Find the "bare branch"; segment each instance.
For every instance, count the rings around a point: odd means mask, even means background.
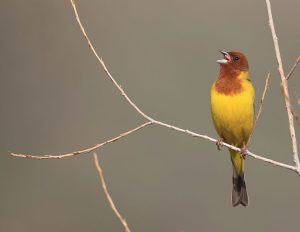
[[[106,66],[102,59],[103,58],[100,58],[96,51],[87,34],[82,24],[76,8],[75,0],[70,0],[77,22],[90,48],[100,64],[106,73],[109,78],[117,88],[119,90],[121,94],[132,107],[141,115],[146,119],[150,121],[152,121],[152,119],[138,108],[135,103],[131,100],[119,84],[118,84],[109,71]]]
[[[198,138],[210,141],[216,144],[217,139],[207,136],[208,135],[199,134],[189,130],[180,128],[169,124],[154,120],[155,121],[147,122],[131,130],[121,134],[114,138],[84,150],[74,152],[61,155],[45,155],[39,156],[28,154],[22,154],[10,153],[10,155],[15,157],[22,158],[27,158],[40,160],[49,159],[59,159],[76,156],[77,155],[81,155],[89,153],[94,151],[106,145],[116,141],[133,133],[147,126],[154,124],[164,127],[168,128],[175,131],[190,135],[195,138]],[[247,150],[247,155],[259,160],[284,168],[294,171],[298,170],[293,166],[286,164],[270,159],[266,158],[263,156],[255,154]],[[242,150],[235,146],[223,142],[222,145],[233,150],[240,152]]]
[[[101,167],[96,153],[93,153],[94,161],[94,163],[100,179],[102,188],[107,199],[110,205],[110,207],[118,218],[122,224],[125,230],[125,232],[130,232],[130,230],[126,221],[124,217],[122,216],[114,203],[114,202],[108,190],[104,177],[103,172]]]
[[[121,94],[136,111],[142,116],[149,121],[141,125],[114,138],[90,148],[80,151],[76,151],[72,153],[61,155],[52,155],[36,156],[28,154],[21,154],[11,153],[9,154],[16,157],[25,158],[29,158],[41,160],[42,159],[59,159],[63,158],[70,157],[77,155],[89,153],[105,145],[113,142],[124,137],[145,127],[149,125],[155,124],[164,127],[186,134],[190,135],[194,137],[204,139],[216,143],[218,139],[215,139],[206,135],[196,133],[189,130],[180,128],[160,121],[154,119],[149,116],[136,106],[134,102],[129,98],[125,92],[112,76],[105,65],[102,59],[98,55],[95,50],[87,35],[79,17],[74,0],[70,0],[72,5],[77,22],[90,48],[109,78],[117,88]],[[287,169],[291,170],[300,174],[298,167],[296,167],[273,160],[266,158],[263,156],[255,154],[249,151],[247,151],[248,156],[250,156],[256,159]],[[224,146],[240,153],[241,149],[232,145],[225,143],[223,143]],[[290,108],[286,107],[289,109],[288,112],[290,112]],[[297,149],[295,153],[297,155]],[[264,92],[263,97],[264,97]]]
[[[293,159],[297,169],[297,171],[300,175],[300,165],[297,147],[296,133],[295,132],[293,117],[291,110],[291,106],[288,88],[287,80],[284,74],[283,66],[279,47],[278,39],[275,30],[272,13],[271,8],[270,0],[266,0],[267,10],[268,10],[269,24],[271,31],[273,39],[276,56],[278,65],[278,71],[280,75],[281,79],[281,83],[283,91],[286,108],[288,116],[289,127],[292,145],[293,155]]]
[[[287,73],[286,80],[289,80],[290,76],[291,77],[297,66],[300,61],[300,55],[296,60],[293,66],[288,74]]]
[[[191,135],[196,138],[199,138],[204,139],[215,143],[219,140],[210,137],[206,135],[197,134],[197,133],[187,130],[182,129],[178,127],[171,125],[158,121],[154,121],[153,123],[176,131]],[[297,171],[297,168],[291,165],[289,165],[276,161],[266,158],[263,156],[254,154],[248,150],[247,151],[247,156],[251,156],[251,157],[277,166],[291,170],[296,172],[299,174]],[[238,151],[236,152],[241,152],[241,149],[232,145],[222,142],[222,145],[233,150]]]
[[[149,125],[155,124],[176,131],[193,136],[194,138],[198,138],[210,141],[216,144],[217,139],[207,136],[208,135],[199,134],[189,130],[180,128],[169,124],[154,120],[154,121],[145,123],[138,127],[137,127],[118,136],[95,146],[84,150],[79,151],[75,151],[75,152],[62,155],[49,155],[37,156],[29,154],[22,154],[10,153],[11,156],[22,158],[28,158],[41,160],[44,159],[60,159],[89,153],[103,146],[116,141],[124,137],[145,127]],[[259,160],[284,168],[289,169],[293,171],[297,171],[297,169],[293,166],[286,164],[270,159],[263,157],[265,156],[255,154],[247,150],[247,155]],[[240,152],[242,150],[237,147],[224,142],[223,141],[222,145],[233,150]]]
[[[28,154],[22,154],[10,153],[11,156],[23,158],[28,158],[41,160],[44,159],[60,159],[89,153],[94,151],[106,145],[116,141],[135,132],[136,132],[141,129],[152,124],[153,123],[149,121],[133,129],[121,134],[118,136],[104,142],[96,145],[92,147],[82,150],[76,151],[74,152],[61,155],[45,155],[39,156]]]
[[[256,115],[254,123],[253,130],[251,134],[247,143],[247,147],[250,143],[252,138],[257,125],[257,123],[263,108],[263,104],[264,100],[269,84],[270,72],[269,72],[265,82],[265,85],[262,95],[260,102],[259,109]]]

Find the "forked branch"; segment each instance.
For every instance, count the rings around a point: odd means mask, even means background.
[[[70,0],[75,16],[77,22],[91,50],[97,59],[102,68],[106,72],[107,76],[112,82],[126,100],[137,112],[139,114],[147,120],[147,122],[110,140],[107,141],[90,148],[83,150],[74,152],[69,154],[59,155],[34,156],[30,154],[21,154],[9,153],[13,156],[24,158],[43,159],[57,159],[69,157],[77,155],[89,153],[107,144],[111,143],[124,137],[147,126],[152,125],[156,125],[171,129],[175,131],[190,135],[194,137],[204,139],[216,143],[218,139],[215,139],[206,135],[196,133],[192,131],[174,126],[154,119],[149,116],[140,109],[129,97],[119,84],[113,77],[106,66],[102,59],[97,53],[86,32],[82,24],[76,7],[75,0]],[[293,122],[293,115],[291,114],[291,110],[286,80],[284,76],[280,54],[278,46],[278,43],[274,28],[269,0],[266,0],[267,3],[271,29],[273,36],[274,43],[277,59],[279,66],[279,71],[281,75],[282,81],[282,85],[284,89],[285,98],[289,119],[289,124],[291,135],[293,147],[293,155],[296,166],[289,165],[281,162],[266,158],[264,156],[255,154],[249,151],[247,151],[248,156],[283,168],[291,170],[300,174],[299,162],[297,149],[296,142],[295,132]],[[234,146],[226,143],[223,143],[224,146],[236,151],[241,152],[240,148]],[[262,101],[264,97],[267,86],[267,82],[263,95]],[[260,108],[262,107],[262,102],[261,104]],[[259,112],[260,115],[261,108]]]
[[[129,97],[123,89],[113,77],[104,63],[102,59],[97,53],[86,32],[82,24],[76,7],[75,0],[70,0],[75,16],[77,22],[91,50],[97,59],[99,63],[103,69],[106,73],[108,77],[126,100],[139,114],[147,120],[147,122],[114,138],[92,147],[84,150],[72,152],[72,153],[60,155],[52,155],[36,156],[29,154],[22,154],[10,153],[10,155],[17,157],[23,158],[42,159],[59,159],[89,153],[105,145],[113,142],[122,138],[147,126],[155,124],[164,127],[186,134],[190,135],[194,137],[204,139],[216,143],[218,139],[215,139],[206,135],[196,133],[192,131],[174,126],[154,119],[149,116],[140,109]],[[281,58],[279,50],[278,41],[275,32],[271,9],[269,0],[266,0],[268,11],[270,23],[270,27],[272,32],[274,44],[277,60],[279,67],[278,69],[281,77],[285,98],[289,121],[289,125],[291,137],[293,148],[293,155],[295,166],[290,165],[266,158],[263,156],[255,154],[249,151],[246,152],[249,156],[277,166],[291,170],[296,172],[300,175],[300,170],[295,131],[293,121],[293,116],[291,112],[291,108],[287,86],[286,78],[285,78],[282,66]],[[240,148],[234,146],[226,143],[223,143],[224,146],[236,151],[241,152]],[[263,95],[262,102],[264,97],[267,86],[267,82]],[[261,111],[262,103],[259,110],[258,118]]]

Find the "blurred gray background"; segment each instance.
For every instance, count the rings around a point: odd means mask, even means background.
[[[123,231],[122,227],[109,207],[101,189],[91,154],[62,160],[47,160],[41,161],[9,157],[8,151],[36,154],[60,154],[85,148],[104,141],[140,124],[143,120],[120,95],[106,76],[89,49],[76,22],[69,2],[58,0],[46,1],[30,0],[26,1],[2,0],[0,4],[0,23],[1,27],[0,46],[0,102],[1,106],[0,137],[0,231],[10,232],[95,231]],[[139,107],[156,119],[217,138],[211,121],[209,103],[211,85],[218,75],[219,67],[214,61],[221,57],[217,49],[244,51],[250,63],[252,80],[257,93],[256,103],[260,99],[267,73],[271,71],[271,83],[266,97],[264,110],[250,147],[251,151],[287,163],[292,163],[287,117],[280,89],[272,40],[268,23],[265,1],[240,1],[236,0],[218,1],[180,1],[95,0],[78,2],[78,9],[88,34],[113,75]],[[156,231],[289,231],[299,229],[300,179],[295,173],[249,158],[246,165],[246,179],[251,202],[249,208],[232,208],[230,203],[231,181],[231,165],[225,148],[219,153],[213,143],[156,126],[152,126],[104,148],[98,152],[112,196],[133,231],[151,232]],[[296,0],[278,1],[271,2],[286,73],[300,53],[300,34],[298,16],[300,11],[300,2]],[[291,94],[296,111],[300,112],[295,100],[294,92],[300,93],[300,67],[289,82]]]

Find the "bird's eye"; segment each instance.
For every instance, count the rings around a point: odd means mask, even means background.
[[[235,61],[239,60],[239,58],[237,55],[235,58],[234,56],[234,60],[237,60]]]

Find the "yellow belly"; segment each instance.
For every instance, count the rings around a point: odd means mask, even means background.
[[[212,87],[211,92],[211,110],[213,122],[218,134],[226,142],[236,146],[241,147],[246,144],[253,129],[254,109],[254,90],[252,84],[247,80],[242,80],[242,89],[244,90],[239,93],[231,95],[225,95],[217,92],[215,88],[215,83]]]
[[[247,80],[242,80],[242,89],[244,90],[239,93],[231,95],[225,95],[218,92],[215,88],[215,83],[212,87],[211,92],[211,109],[212,117],[216,130],[219,135],[225,142],[236,146],[241,148],[246,145],[251,134],[253,129],[254,117],[254,97],[255,93],[252,84]],[[237,174],[243,177],[244,173],[244,162],[243,158],[241,158],[239,153],[232,150],[228,150],[230,151],[232,163]]]

